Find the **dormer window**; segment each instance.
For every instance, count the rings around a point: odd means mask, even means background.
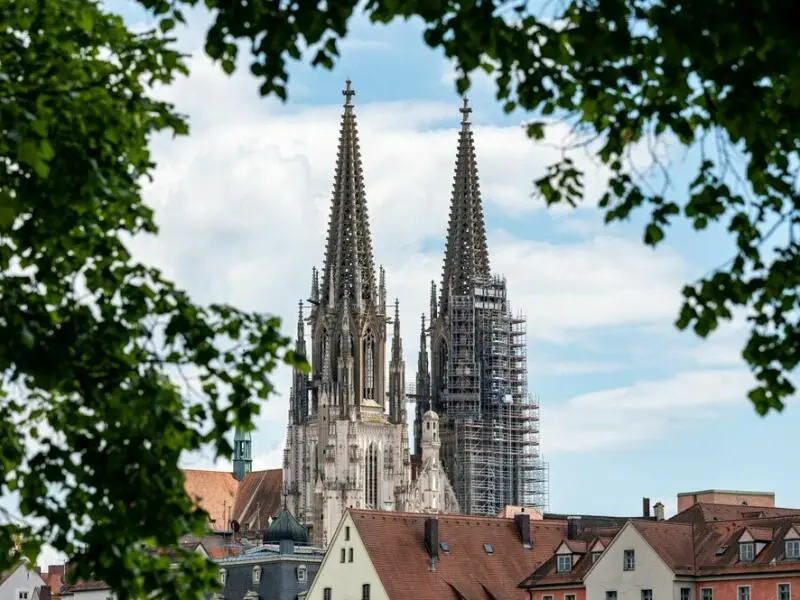
[[[260,566],[254,566],[252,570],[252,580],[254,584],[256,584],[260,583],[261,579],[262,569]]]
[[[755,557],[755,542],[743,542],[739,544],[739,562],[750,562],[754,561]]]
[[[570,573],[572,566],[572,554],[558,554],[557,557],[557,573]]]
[[[220,569],[218,573],[218,577],[220,584],[224,587],[226,583],[227,575],[227,571],[224,569]]]
[[[786,559],[795,560],[800,559],[800,539],[794,539],[790,540],[785,540],[785,555]]]
[[[307,568],[305,565],[301,565],[297,567],[297,578],[298,582],[306,582],[307,580]]]
[[[600,557],[602,553],[602,551],[593,551],[591,554],[591,559],[593,565]]]

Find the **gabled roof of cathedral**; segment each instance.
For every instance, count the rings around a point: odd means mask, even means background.
[[[451,282],[454,294],[466,294],[470,293],[477,279],[488,277],[490,273],[488,249],[478,174],[476,154],[469,116],[471,110],[465,97],[461,110],[462,119],[451,202],[439,308],[440,315],[446,313]]]
[[[390,600],[412,599],[417,600],[527,600],[528,593],[518,588],[519,582],[529,575],[531,570],[548,559],[567,531],[566,521],[530,521],[532,547],[527,548],[523,545],[516,523],[511,519],[454,515],[438,515],[439,558],[431,571],[429,555],[425,547],[425,521],[430,515],[349,509],[356,528]]]
[[[337,304],[347,297],[351,307],[358,308],[365,301],[377,302],[375,272],[362,166],[355,115],[352,98],[355,93],[351,86],[351,81],[347,80],[344,92],[345,100],[341,126],[324,264],[322,286],[320,290],[320,305],[327,306]]]
[[[277,514],[282,505],[283,477],[282,469],[255,471],[247,473],[241,481],[237,481],[231,472],[206,470],[184,469],[184,487],[187,495],[209,514],[209,528],[215,532],[230,531],[232,519],[238,521],[243,531],[265,529],[269,520]]]

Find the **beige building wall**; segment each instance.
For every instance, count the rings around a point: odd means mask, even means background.
[[[775,507],[775,494],[771,492],[764,492],[717,490],[713,490],[679,493],[677,499],[677,511],[680,512],[689,508],[698,503],[720,504],[733,505],[745,505],[755,507]]]
[[[606,600],[606,591],[617,591],[617,600],[642,600],[641,590],[648,589],[653,590],[653,598],[659,600],[679,598],[673,573],[629,521],[587,574],[585,581],[588,600]],[[627,571],[623,570],[624,550],[634,550],[635,562],[635,570]]]
[[[330,587],[332,600],[346,600],[362,598],[363,585],[370,584],[370,600],[388,600],[388,596],[370,559],[349,512],[346,511],[328,547],[321,566],[306,595],[306,600],[324,600],[324,589]]]

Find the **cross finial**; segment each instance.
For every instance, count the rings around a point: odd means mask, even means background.
[[[355,95],[355,91],[352,88],[352,83],[350,79],[347,79],[345,88],[342,92],[345,97],[345,102],[344,106],[348,107],[352,106],[351,98]]]
[[[464,95],[463,102],[463,106],[459,109],[462,114],[462,123],[469,123],[469,114],[473,110],[469,107],[468,98]]]

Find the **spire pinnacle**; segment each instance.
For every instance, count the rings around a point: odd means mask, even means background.
[[[341,91],[345,99],[344,107],[353,107],[352,101],[352,97],[357,93],[352,89],[352,81],[348,78],[345,83],[346,83],[345,89]]]
[[[349,79],[343,91],[345,102],[341,125],[326,247],[320,302],[321,309],[340,306],[344,298],[348,297],[351,306],[357,309],[364,308],[377,303],[375,273],[361,159],[355,115],[352,104],[353,88]]]
[[[439,303],[439,314],[446,314],[450,293],[459,295],[469,293],[478,281],[490,275],[488,249],[478,174],[476,155],[469,117],[472,110],[469,106],[468,99],[464,97],[463,106],[459,109],[462,115],[448,228],[445,257]]]

